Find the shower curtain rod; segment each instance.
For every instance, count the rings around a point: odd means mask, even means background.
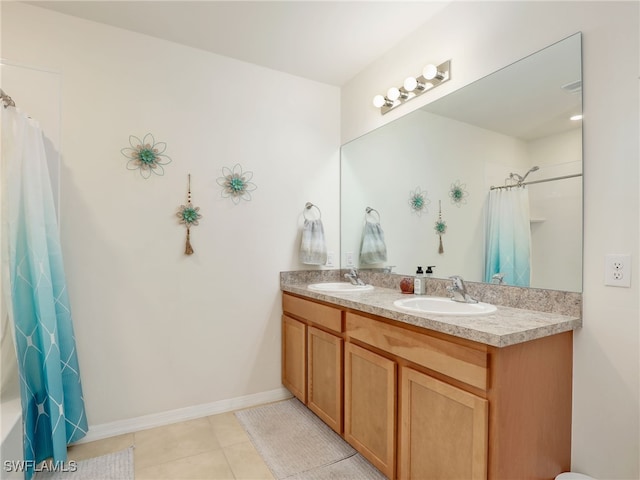
[[[512,185],[497,186],[490,186],[490,190],[510,188],[523,186],[541,183],[578,177],[582,176],[582,172],[578,174],[574,174],[556,177],[551,178],[520,183]]]
[[[15,103],[12,98],[8,95],[1,89],[0,90],[0,99],[3,103],[4,104],[4,108],[11,106],[16,107]]]

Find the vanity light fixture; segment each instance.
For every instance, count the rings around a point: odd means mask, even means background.
[[[373,99],[373,106],[381,109],[381,114],[385,114],[400,105],[434,88],[447,81],[451,78],[451,60],[447,60],[439,65],[430,64],[424,67],[421,75],[414,77],[407,77],[404,82],[402,87],[392,87],[388,89],[386,96],[380,95],[376,95]]]

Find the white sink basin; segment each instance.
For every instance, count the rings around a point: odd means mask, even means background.
[[[450,299],[442,297],[411,297],[411,298],[396,300],[393,304],[399,308],[414,312],[456,316],[484,315],[492,313],[496,311],[497,307],[493,305],[481,302],[477,303],[467,303],[457,302]]]
[[[315,291],[324,292],[333,292],[337,293],[342,292],[359,292],[373,290],[374,287],[371,285],[354,285],[348,282],[328,282],[324,283],[320,283],[312,284],[308,285],[308,289]]]

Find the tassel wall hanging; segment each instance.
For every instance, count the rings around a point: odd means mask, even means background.
[[[444,251],[442,239],[442,235],[446,233],[447,226],[445,221],[442,220],[441,201],[439,201],[439,210],[438,219],[435,223],[434,229],[436,233],[439,237],[439,246],[438,253],[443,255]]]
[[[187,201],[186,205],[181,205],[177,214],[180,223],[186,225],[186,239],[185,254],[190,255],[194,253],[193,249],[190,242],[190,230],[191,226],[196,226],[199,224],[198,220],[203,216],[199,213],[200,207],[194,207],[191,202],[190,175],[188,173],[188,186]]]

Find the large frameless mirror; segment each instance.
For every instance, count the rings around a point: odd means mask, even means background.
[[[582,290],[582,122],[578,116],[582,110],[581,34],[577,33],[344,145],[341,154],[341,267],[378,268],[393,266],[396,273],[414,275],[417,266],[434,266],[434,277],[463,276],[465,280],[578,292]],[[361,256],[362,245],[370,250]],[[384,236],[384,245],[380,241],[380,230]]]

